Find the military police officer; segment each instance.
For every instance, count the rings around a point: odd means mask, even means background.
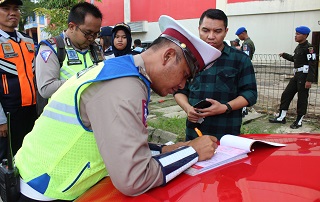
[[[247,31],[245,27],[240,27],[236,32],[235,34],[239,37],[239,39],[243,41],[241,48],[240,46],[241,51],[245,52],[250,58],[252,60],[254,52],[255,52],[255,47],[253,42],[249,36],[248,35]]]
[[[298,93],[297,110],[297,117],[293,124],[291,124],[289,128],[296,129],[302,126],[302,120],[307,110],[309,91],[311,87],[311,82],[315,82],[316,68],[316,57],[312,45],[306,40],[311,30],[305,26],[300,26],[296,28],[295,41],[299,43],[294,52],[294,56],[287,53],[280,53],[279,55],[285,59],[294,62],[294,77],[290,81],[281,96],[280,113],[278,117],[268,120],[272,123],[286,123],[286,119],[285,119],[287,111],[292,100],[296,93]]]

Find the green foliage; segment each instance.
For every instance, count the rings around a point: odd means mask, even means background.
[[[60,9],[64,8],[65,10],[69,10],[76,4],[80,2],[84,2],[84,0],[48,0],[40,0],[40,2],[43,8],[50,9]]]
[[[63,8],[55,8],[51,9],[41,8],[36,8],[34,11],[40,16],[42,15],[46,17],[49,21],[48,26],[45,27],[43,31],[47,32],[48,33],[52,36],[54,36],[58,35],[64,30],[67,28],[67,21],[68,15],[70,11]]]
[[[24,26],[27,22],[27,18],[30,16],[34,16],[34,9],[35,9],[39,7],[39,5],[38,3],[34,3],[29,0],[22,0],[23,4],[21,7],[21,18],[19,24],[19,31],[23,31],[24,30]]]
[[[55,36],[60,34],[63,30],[67,29],[67,21],[70,10],[74,5],[80,2],[84,2],[84,0],[40,0],[39,4],[41,5],[41,8],[37,8],[33,11],[36,12],[38,16],[42,15],[46,17],[49,21],[48,26],[44,28],[44,31],[48,33],[52,36]],[[100,2],[102,1],[100,0],[95,0]]]

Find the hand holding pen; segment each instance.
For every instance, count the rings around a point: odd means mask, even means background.
[[[200,136],[201,135],[202,137],[201,138],[197,138],[193,140],[188,143],[188,146],[192,146],[195,149],[199,156],[198,159],[198,161],[208,160],[209,159],[213,156],[218,145],[217,144],[217,138],[213,136],[205,135],[203,137],[201,132],[200,130],[198,131],[201,133],[197,134]]]

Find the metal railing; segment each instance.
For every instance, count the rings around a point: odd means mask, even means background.
[[[287,85],[289,81],[293,76],[293,62],[288,61],[280,57],[276,54],[257,54],[253,57],[252,61],[254,68],[257,82],[258,90],[258,98],[257,102],[254,107],[255,110],[264,113],[272,115],[278,113],[280,102],[281,95]],[[316,84],[313,83],[311,88],[309,92],[309,98],[307,114],[306,113],[305,119],[308,119],[313,122],[319,122],[320,118],[320,87]],[[288,115],[293,117],[296,116],[297,98],[296,94],[291,103],[288,111]]]

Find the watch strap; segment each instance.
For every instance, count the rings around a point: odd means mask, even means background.
[[[227,108],[225,112],[227,114],[231,113],[232,109],[233,108],[229,105],[231,104],[226,103],[224,104],[228,107]]]

